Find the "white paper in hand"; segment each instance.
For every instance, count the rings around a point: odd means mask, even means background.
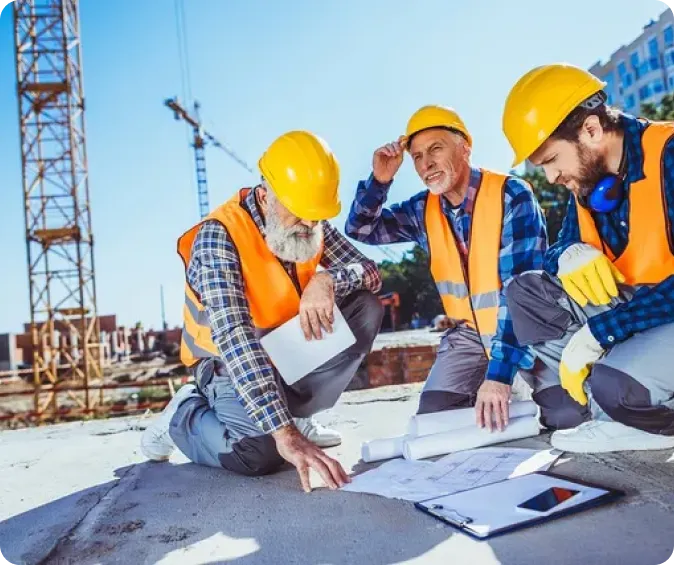
[[[315,339],[307,341],[301,328],[299,315],[262,337],[260,341],[275,366],[286,384],[291,385],[328,361],[355,343],[356,339],[338,307],[333,308],[334,320],[332,334],[322,330],[323,339],[319,340]]]

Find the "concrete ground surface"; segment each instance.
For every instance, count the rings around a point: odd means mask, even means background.
[[[273,476],[247,479],[221,470],[198,467],[176,453],[169,463],[147,463],[139,450],[140,429],[144,424],[137,417],[3,432],[0,436],[0,551],[12,564],[207,564],[234,563],[238,565],[289,564],[445,564],[586,564],[657,565],[666,562],[674,550],[674,454],[668,451],[581,456],[565,454],[552,470],[565,476],[594,481],[625,490],[627,495],[621,502],[486,541],[477,541],[417,511],[411,503],[356,493],[332,492],[320,486],[320,478],[313,476],[316,489],[310,494],[302,493],[295,470],[289,466]],[[354,473],[370,468],[359,461],[361,441],[402,433],[418,402],[419,384],[345,393],[336,407],[317,418],[343,432],[344,444],[328,451]],[[547,448],[547,434],[512,443],[517,446]]]

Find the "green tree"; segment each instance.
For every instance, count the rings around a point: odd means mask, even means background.
[[[640,115],[651,120],[658,121],[674,121],[674,94],[670,93],[665,95],[658,106],[652,103],[642,104]]]
[[[526,173],[521,177],[525,180],[532,186],[533,191],[545,214],[549,241],[550,243],[554,243],[557,239],[566,211],[569,194],[568,190],[564,187],[560,185],[554,185],[548,182],[545,175],[542,170],[537,169],[530,173]]]
[[[444,310],[437,289],[430,273],[428,258],[422,248],[417,245],[410,251],[405,253],[401,261],[397,263],[390,261],[384,261],[378,265],[382,276],[382,293],[397,292],[400,297],[399,322],[408,325],[414,312],[418,312],[422,318],[429,320]]]

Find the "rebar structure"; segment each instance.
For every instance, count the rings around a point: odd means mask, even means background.
[[[101,376],[100,330],[97,315],[93,244],[87,167],[78,0],[15,0],[14,5],[14,21],[17,91],[18,98],[31,316],[35,413],[38,421],[54,419],[62,409],[61,398],[67,394],[70,406],[89,414],[100,400],[90,396],[89,384]],[[84,393],[58,392],[59,387],[78,384]]]

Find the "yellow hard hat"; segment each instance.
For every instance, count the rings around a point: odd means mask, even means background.
[[[258,164],[261,173],[272,189],[276,197],[292,214],[304,220],[325,220],[336,216],[342,211],[338,193],[340,174],[338,161],[325,141],[319,137],[307,131],[290,131],[276,138],[261,157]]]
[[[407,125],[406,134],[407,147],[409,148],[409,141],[411,137],[420,131],[434,127],[442,127],[459,132],[467,138],[469,146],[472,147],[472,139],[464,123],[457,113],[452,108],[436,105],[428,105],[421,108],[414,113],[409,120]]]
[[[589,98],[603,90],[605,83],[587,71],[569,64],[552,64],[535,68],[522,76],[512,89],[506,99],[502,121],[503,131],[515,153],[513,167],[518,165],[533,154],[548,138],[574,109]]]

